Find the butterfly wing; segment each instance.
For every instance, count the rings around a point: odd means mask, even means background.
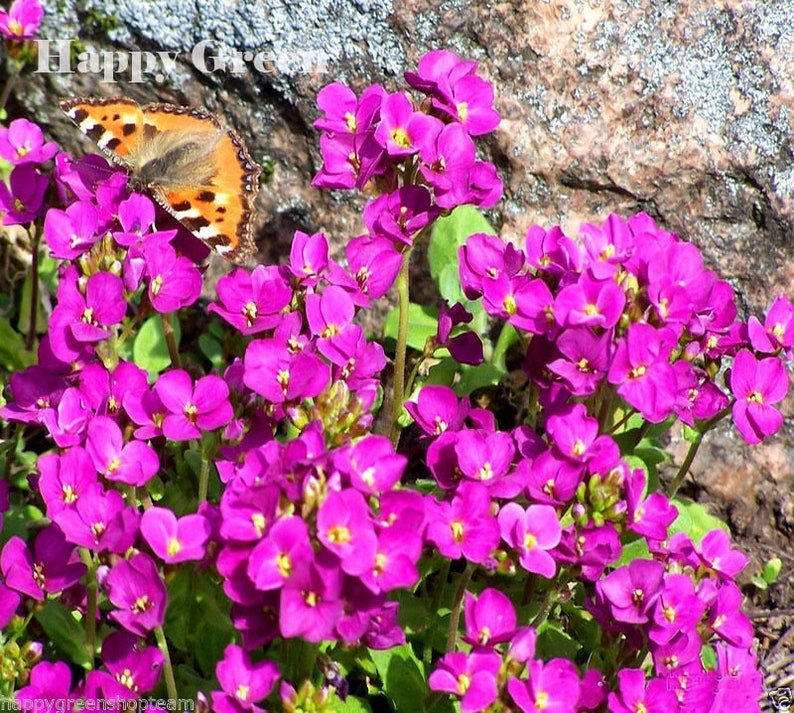
[[[60,102],[61,108],[86,136],[93,140],[110,160],[128,169],[135,167],[130,159],[134,157],[143,129],[143,113],[139,104],[132,100],[121,97],[113,98],[77,98]]]
[[[152,104],[141,106],[126,97],[105,99],[76,99],[62,102],[60,106],[82,131],[98,145],[109,158],[129,170],[132,185],[144,187],[168,211],[196,235],[224,257],[234,262],[243,262],[254,251],[253,228],[254,203],[261,169],[251,158],[241,138],[234,131],[224,131],[216,117],[206,111],[167,104]]]
[[[157,196],[161,204],[197,236],[226,258],[234,262],[243,262],[255,249],[252,224],[259,177],[261,169],[251,158],[242,140],[234,131],[221,132],[218,120],[209,112],[166,105],[149,105],[144,107],[144,136],[148,133],[148,124],[154,125],[159,131],[181,131],[193,141],[206,140],[212,147],[210,169],[203,165],[203,158],[200,153],[196,157],[194,167],[187,163],[184,182],[163,181]]]

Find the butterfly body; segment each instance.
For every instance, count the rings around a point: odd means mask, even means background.
[[[243,262],[254,250],[252,225],[260,168],[251,158],[242,140],[234,131],[224,130],[216,118],[206,111],[167,104],[140,105],[128,98],[94,99],[65,100],[60,107],[88,137],[113,161],[128,171],[130,188],[146,191],[164,208],[202,240],[232,262]]]

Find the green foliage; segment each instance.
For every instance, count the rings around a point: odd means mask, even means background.
[[[382,683],[382,690],[389,698],[398,713],[416,713],[426,710],[423,702],[430,693],[427,683],[423,665],[416,657],[411,646],[406,644],[387,650],[368,650]]]
[[[21,334],[14,329],[5,317],[0,316],[0,364],[6,371],[19,371],[32,364],[35,363],[35,354],[26,350],[25,340]]]
[[[213,678],[216,663],[223,658],[223,651],[228,644],[234,641],[235,633],[229,616],[230,604],[217,585],[217,581],[206,571],[194,571],[180,567],[169,582],[169,599],[165,623],[165,629],[171,642],[181,651],[191,653],[187,662],[207,679]]]
[[[59,602],[53,601],[47,601],[34,615],[54,646],[55,650],[75,664],[87,669],[91,668],[93,664],[93,656],[89,654],[84,644],[85,637],[83,627],[68,608]]]
[[[171,359],[163,329],[162,320],[158,313],[148,318],[141,326],[134,340],[132,352],[134,362],[142,368],[147,370],[153,378],[171,365]],[[178,346],[181,336],[181,330],[178,320],[174,324],[174,332],[175,340]]]
[[[713,515],[701,504],[676,498],[670,502],[677,507],[679,512],[678,516],[669,529],[670,536],[677,532],[685,532],[695,544],[699,545],[704,536],[709,532],[716,529],[721,529],[728,532],[729,528],[723,521]]]
[[[495,230],[477,209],[469,205],[463,205],[456,208],[447,216],[439,219],[433,227],[428,252],[428,259],[431,277],[439,288],[442,296],[452,304],[460,302],[470,311],[481,312],[482,308],[480,302],[472,302],[466,299],[460,284],[458,250],[471,235],[479,233],[495,234]]]
[[[410,303],[409,308],[407,343],[409,348],[420,352],[424,351],[427,340],[436,334],[438,327],[438,308],[430,307]],[[383,332],[385,339],[396,341],[399,327],[399,309],[394,309],[388,314],[384,323]]]
[[[782,568],[782,560],[778,557],[773,557],[765,563],[760,576],[755,574],[751,579],[755,587],[761,590],[767,590],[769,586],[776,581]]]

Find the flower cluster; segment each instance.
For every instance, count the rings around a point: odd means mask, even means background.
[[[196,686],[198,701],[220,713],[258,712],[277,699],[286,710],[327,710],[350,694],[350,651],[396,650],[424,630],[405,623],[397,598],[401,590],[433,591],[433,617],[450,581],[458,584],[446,653],[437,655],[427,685],[460,698],[460,710],[649,711],[707,713],[729,703],[737,712],[755,710],[760,680],[735,577],[747,562],[721,529],[697,538],[669,532],[681,506],[659,492],[633,456],[635,424],[679,420],[700,434],[729,412],[746,441],[756,443],[781,427],[777,404],[789,388],[783,361],[794,350],[794,306],[780,297],[762,321],[737,322],[732,289],[704,267],[696,248],[661,230],[645,214],[583,227],[578,241],[558,230],[530,229],[524,251],[489,234],[474,234],[460,251],[460,281],[466,296],[517,330],[529,390],[521,423],[505,424],[442,383],[418,388],[387,438],[375,423],[388,356],[355,319],[406,275],[411,247],[457,205],[492,206],[503,188],[493,165],[477,159],[474,139],[497,128],[493,90],[472,63],[444,50],[428,53],[405,81],[422,99],[374,85],[358,95],[340,83],[319,94],[322,165],[313,185],[377,194],[362,211],[367,233],[347,242],[343,261],[333,259],[326,236],[297,232],[286,264],[235,270],[219,280],[210,312],[224,338],[213,361],[177,344],[174,317],[198,306],[206,248],[145,196],[128,192],[127,177],[97,157],[73,161],[24,118],[0,129],[0,155],[15,167],[0,192],[4,224],[40,224],[49,253],[61,261],[47,333],[40,339],[36,364],[11,375],[0,417],[36,434],[35,473],[0,487],[0,509],[40,507],[41,527],[9,536],[0,549],[0,627],[5,629],[2,685],[20,702],[130,700],[164,689],[176,699],[175,665]],[[487,353],[463,306],[443,304],[423,356],[448,355],[459,364],[481,365]],[[35,30],[37,3],[18,0],[0,20],[2,34],[22,40]],[[141,359],[132,345],[150,324],[162,325],[169,366]],[[549,644],[548,623],[562,612],[561,638],[581,627],[591,633],[588,650],[562,651]],[[207,626],[207,655],[193,651],[191,634],[172,624],[183,616]],[[522,585],[532,625],[519,626],[512,584]],[[220,623],[188,616],[203,602],[222,614]],[[410,418],[419,437],[399,442],[400,418]],[[88,672],[77,681],[61,657],[66,653]],[[457,608],[465,610],[463,645],[457,650]],[[397,410],[417,384],[397,390]],[[628,543],[645,546],[634,559],[626,555]],[[432,640],[424,639],[426,664],[434,658]],[[314,646],[300,654],[287,640]]]
[[[606,698],[604,677],[593,668],[580,679],[575,665],[566,658],[555,658],[545,661],[536,656],[537,632],[532,626],[517,626],[517,616],[513,603],[503,592],[488,588],[477,598],[467,593],[465,609],[465,641],[471,646],[470,651],[450,653],[440,659],[436,669],[429,677],[430,688],[460,697],[461,711],[485,711],[499,699],[523,711],[549,710],[560,711],[595,711]]]
[[[740,323],[731,286],[704,267],[698,248],[659,228],[648,215],[640,213],[626,221],[613,214],[602,226],[583,225],[578,242],[557,229],[530,228],[524,252],[490,235],[473,235],[461,250],[461,282],[468,298],[482,298],[483,307],[531,337],[523,369],[537,388],[540,405],[551,410],[574,399],[585,399],[594,414],[602,407],[613,410],[618,402],[604,400],[614,392],[650,423],[660,423],[673,415],[689,426],[715,418],[731,404],[735,424],[748,443],[756,443],[779,430],[783,418],[774,406],[787,394],[788,380],[781,356],[788,356],[794,343],[794,306],[783,296],[771,308],[763,325],[755,318]],[[733,403],[715,380],[725,358],[734,358],[729,380]]]
[[[411,245],[416,236],[444,210],[465,204],[486,207],[494,205],[502,195],[502,184],[492,163],[477,160],[473,137],[491,132],[499,123],[499,115],[493,108],[493,90],[488,82],[476,74],[477,63],[462,60],[452,52],[441,50],[428,53],[420,60],[417,74],[406,73],[405,78],[410,86],[426,96],[418,106],[404,91],[390,94],[378,84],[367,88],[358,99],[348,86],[337,83],[325,87],[318,95],[318,103],[325,115],[314,126],[323,131],[320,141],[324,164],[312,184],[317,186],[336,189],[365,188],[368,184],[377,186],[383,194],[368,204],[362,217],[373,238],[389,238],[397,244]]]

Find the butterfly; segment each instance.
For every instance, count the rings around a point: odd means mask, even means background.
[[[144,190],[197,237],[227,259],[242,264],[255,250],[252,232],[254,201],[258,190],[261,168],[252,160],[242,139],[232,130],[224,130],[216,117],[205,110],[166,104],[141,105],[128,97],[109,98],[76,98],[61,102],[60,107],[87,137],[93,140],[110,160],[128,170],[130,189]]]

